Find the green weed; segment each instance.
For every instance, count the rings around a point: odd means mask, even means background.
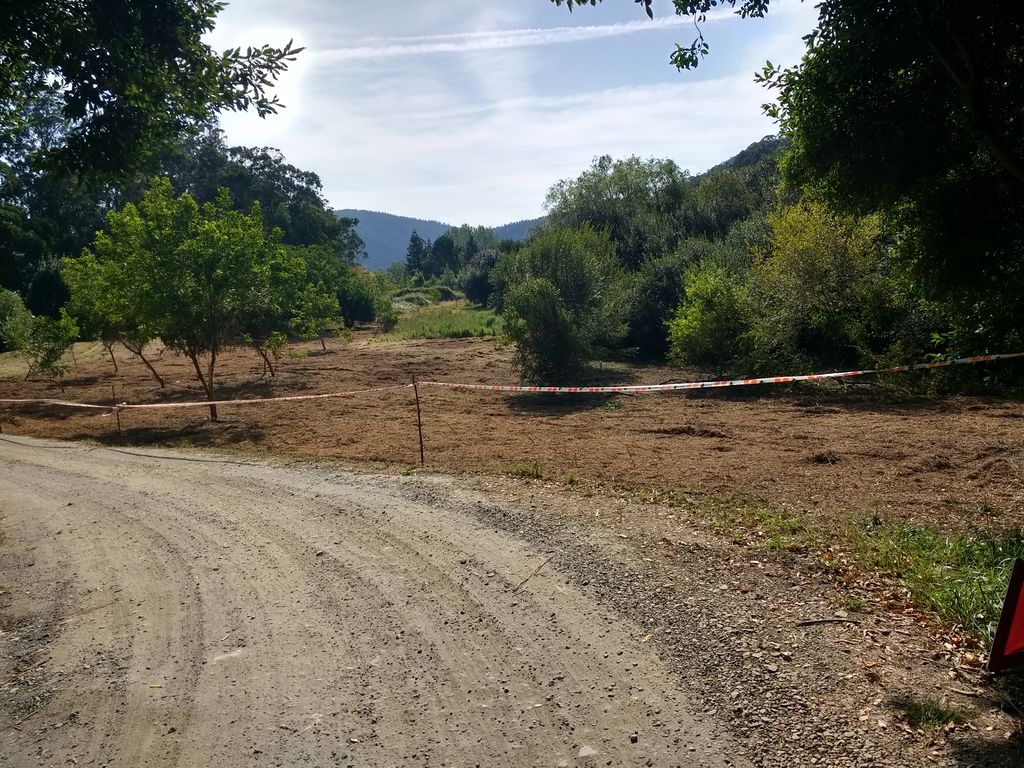
[[[782,550],[790,550],[801,549],[809,542],[811,535],[802,521],[784,512],[750,504],[722,505],[713,511],[711,521],[712,528],[719,532],[728,536],[736,543],[747,543],[749,534],[769,549]]]
[[[1009,531],[999,536],[969,535],[942,536],[923,527],[907,522],[883,522],[876,517],[855,533],[862,560],[875,568],[892,573],[903,580],[911,592],[913,599],[945,620],[962,626],[984,641],[989,643],[998,618],[1014,558],[1024,557],[1024,530]]]
[[[537,462],[529,464],[513,464],[506,468],[505,473],[511,476],[532,479],[543,479],[543,468],[541,464]]]

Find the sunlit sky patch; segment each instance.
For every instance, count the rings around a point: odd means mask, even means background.
[[[209,41],[217,48],[294,41],[306,48],[275,89],[287,109],[264,120],[247,113],[222,116],[229,143],[280,148],[291,163],[319,174],[332,207],[369,209],[449,222],[494,225],[542,215],[544,194],[557,179],[579,175],[596,155],[668,157],[697,174],[776,129],[760,108],[770,96],[752,80],[767,59],[784,64],[796,63],[816,16],[813,5],[792,0],[775,0],[766,20],[744,20],[718,11],[702,26],[712,53],[696,72],[679,73],[667,63],[675,43],[693,40],[693,21],[673,16],[670,0],[656,0],[654,23],[630,0],[611,0],[570,13],[546,0],[373,0],[233,0],[223,12]]]

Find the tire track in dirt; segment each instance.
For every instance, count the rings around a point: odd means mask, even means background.
[[[76,585],[62,635],[52,641],[54,698],[13,736],[12,766],[83,763],[117,766],[345,765],[655,765],[720,766],[745,764],[715,724],[698,720],[678,679],[641,642],[642,629],[614,617],[578,591],[549,563],[518,592],[514,589],[547,555],[458,511],[473,495],[453,487],[422,491],[393,478],[360,476],[318,467],[207,460],[161,451],[147,457],[97,449],[47,450],[45,442],[25,441],[25,447],[0,442],[0,495],[5,525],[18,534],[6,546],[33,544],[68,563]],[[48,537],[20,526],[30,517],[51,533]],[[112,657],[117,664],[95,667],[86,660]],[[45,725],[71,717],[60,731]]]

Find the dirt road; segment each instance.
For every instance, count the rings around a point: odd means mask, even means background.
[[[359,475],[303,464],[242,461],[153,450],[132,452],[19,438],[0,442],[0,524],[5,534],[0,562],[0,607],[8,621],[1,627],[0,764],[12,766],[396,766],[745,765],[736,748],[713,722],[701,722],[681,683],[643,643],[643,631],[603,610],[549,564],[535,572],[549,554],[483,524],[466,510],[482,501],[445,481]]]

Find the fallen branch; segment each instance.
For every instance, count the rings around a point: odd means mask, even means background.
[[[514,594],[534,576],[549,562],[554,558],[554,553],[543,562],[528,576],[512,590],[512,594]]]
[[[796,622],[795,626],[806,626],[833,623],[861,624],[861,621],[847,618],[836,618],[831,618],[813,619]]]
[[[958,688],[954,687],[948,687],[949,691],[962,695],[972,697],[977,697],[981,695],[981,691],[971,691]]]

